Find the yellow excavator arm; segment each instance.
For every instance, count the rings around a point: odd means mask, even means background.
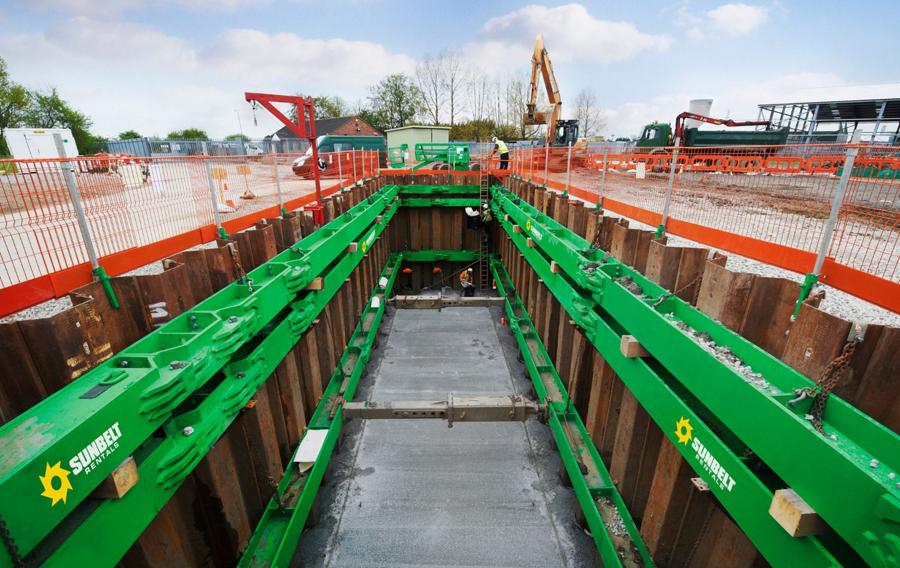
[[[547,140],[548,144],[553,141],[557,123],[560,117],[562,104],[558,87],[549,54],[544,46],[543,38],[541,34],[536,37],[532,59],[529,100],[526,106],[526,112],[523,120],[525,125],[547,125]],[[552,108],[548,118],[545,112],[537,110],[538,78],[539,71],[542,76],[547,93],[548,101]]]

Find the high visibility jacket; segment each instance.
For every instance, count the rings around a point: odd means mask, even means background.
[[[464,271],[460,273],[459,278],[462,285],[465,286],[469,284],[471,284],[471,277],[468,271]]]
[[[508,148],[504,141],[500,140],[497,140],[496,144],[498,153],[502,154],[507,153],[509,152]]]

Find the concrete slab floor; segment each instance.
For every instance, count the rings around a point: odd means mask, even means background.
[[[319,521],[302,536],[295,565],[339,567],[451,566],[583,566],[593,562],[593,543],[575,521],[577,503],[571,490],[560,486],[558,457],[550,445],[550,431],[541,423],[456,423],[451,430],[445,421],[415,420],[358,420],[347,423],[345,437],[319,493]],[[485,308],[448,308],[441,310],[391,310],[380,331],[387,337],[370,364],[370,376],[365,379],[356,400],[444,399],[448,395],[530,393],[522,365],[516,362],[516,344],[507,328],[497,328],[498,310]]]

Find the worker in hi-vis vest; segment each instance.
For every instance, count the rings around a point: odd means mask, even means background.
[[[464,296],[469,297],[474,296],[475,288],[473,278],[473,268],[467,268],[460,273],[459,277],[461,286],[463,287]]]
[[[495,153],[499,153],[500,161],[499,169],[509,169],[509,151],[507,146],[504,141],[500,140],[496,137],[492,137],[492,141],[494,144],[494,149],[491,153],[492,157]]]

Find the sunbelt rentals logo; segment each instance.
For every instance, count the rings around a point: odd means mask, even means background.
[[[44,475],[39,475],[39,479],[43,489],[41,495],[50,499],[52,507],[60,501],[66,504],[68,492],[73,489],[69,476],[77,476],[83,473],[87,476],[95,469],[108,457],[118,449],[122,434],[118,421],[108,428],[67,461],[68,470],[61,466],[61,460],[52,465],[47,461]]]
[[[731,492],[736,483],[734,479],[702,442],[699,437],[693,435],[693,427],[690,423],[689,419],[682,417],[676,422],[675,430],[675,434],[679,443],[687,446],[689,443],[691,448],[694,451],[696,460],[712,478],[713,483],[715,483],[722,489]]]

